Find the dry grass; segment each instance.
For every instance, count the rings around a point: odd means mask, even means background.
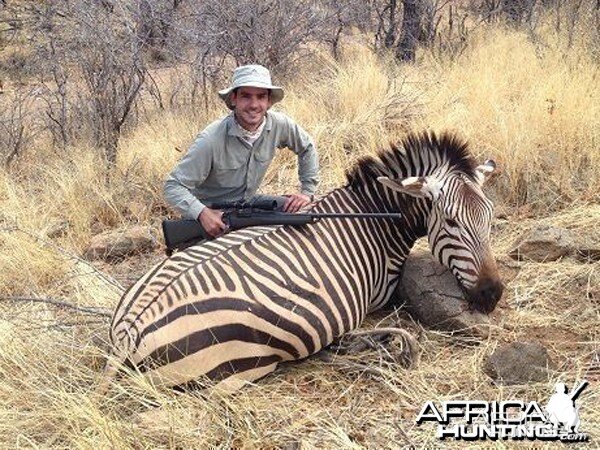
[[[439,447],[431,426],[417,427],[413,421],[425,400],[464,399],[522,399],[546,402],[554,382],[560,378],[570,384],[586,376],[593,381],[580,400],[582,429],[591,435],[590,448],[600,439],[600,382],[585,370],[600,345],[599,263],[587,264],[569,259],[552,263],[513,263],[505,257],[515,237],[539,222],[565,227],[590,238],[600,235],[599,178],[596,172],[600,159],[600,96],[598,67],[581,52],[562,59],[551,45],[541,51],[519,33],[483,29],[456,63],[444,63],[426,58],[416,67],[399,67],[375,57],[362,46],[348,47],[341,65],[322,57],[323,68],[315,78],[300,77],[281,106],[316,137],[321,155],[323,192],[342,183],[344,170],[361,155],[370,153],[411,128],[452,129],[468,139],[479,157],[493,156],[505,170],[491,190],[510,220],[496,224],[494,247],[508,285],[488,340],[469,339],[429,330],[403,319],[406,326],[419,336],[422,358],[418,366],[408,370],[372,351],[356,356],[339,356],[333,364],[314,358],[280,368],[276,373],[230,397],[215,391],[181,395],[155,388],[133,375],[116,384],[107,398],[99,399],[90,394],[104,364],[108,321],[102,317],[59,309],[46,304],[0,301],[0,447],[65,448],[340,448]],[[102,162],[87,148],[74,148],[59,157],[41,145],[11,173],[0,172],[0,289],[3,296],[50,297],[79,305],[113,308],[121,291],[111,279],[125,280],[149,267],[156,254],[97,271],[78,257],[95,232],[132,223],[156,224],[165,211],[161,192],[162,180],[180,155],[174,148],[185,149],[203,126],[226,112],[222,109],[199,114],[162,113],[131,130],[122,141],[118,172],[105,181]],[[499,345],[521,339],[535,339],[546,345],[557,368],[544,383],[510,387],[497,386],[481,371],[484,358]],[[289,152],[282,152],[268,174],[266,192],[294,190],[295,160]],[[497,442],[492,447],[555,447],[560,444]],[[378,370],[378,376],[347,368],[357,360]],[[378,314],[366,326],[395,321]],[[464,447],[449,441],[448,447]]]
[[[432,426],[415,426],[414,420],[425,400],[472,399],[502,400],[514,398],[546,402],[554,382],[559,379],[572,383],[586,377],[593,382],[580,400],[582,429],[592,435],[591,447],[600,435],[599,379],[586,372],[594,353],[599,351],[599,264],[586,264],[569,259],[556,263],[506,263],[506,255],[515,236],[541,221],[513,217],[495,232],[495,248],[508,285],[489,338],[481,341],[428,330],[402,319],[408,328],[420,338],[421,362],[411,370],[386,361],[376,350],[353,356],[338,356],[333,364],[315,358],[282,367],[274,374],[231,397],[213,392],[180,395],[153,387],[134,375],[115,384],[108,398],[96,399],[90,391],[98,380],[103,359],[107,320],[88,315],[69,313],[46,305],[2,304],[0,390],[3,406],[0,435],[11,447],[18,443],[24,446],[99,448],[205,448],[213,446],[244,448],[273,448],[300,442],[303,448],[397,448],[411,443],[419,447],[437,447]],[[485,357],[501,344],[523,339],[539,341],[546,345],[556,366],[547,382],[510,387],[497,386],[481,371]],[[79,305],[113,306],[119,291],[91,275],[74,277],[87,292],[68,296]],[[591,235],[599,234],[600,207],[565,210],[561,215],[541,220]],[[368,321],[367,327],[394,322],[398,318],[380,313]],[[356,361],[379,371],[379,376],[348,368]],[[497,443],[496,448],[506,447],[506,443]],[[395,343],[388,350],[398,351]]]

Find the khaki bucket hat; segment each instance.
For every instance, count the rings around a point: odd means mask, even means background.
[[[246,65],[236,68],[233,74],[231,86],[218,92],[219,96],[226,104],[229,109],[235,109],[231,102],[231,94],[236,88],[243,87],[254,87],[268,89],[271,91],[271,97],[272,105],[282,100],[284,96],[284,91],[281,87],[272,85],[270,73],[268,69],[260,65]]]

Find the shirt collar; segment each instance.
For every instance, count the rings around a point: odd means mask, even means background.
[[[228,135],[233,136],[239,137],[243,137],[243,133],[241,127],[237,123],[234,116],[233,111],[225,118],[228,122],[227,127],[228,131]],[[272,114],[267,110],[264,126],[264,130],[271,131],[273,122]]]

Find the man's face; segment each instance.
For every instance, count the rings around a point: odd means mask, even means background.
[[[252,131],[258,128],[262,122],[266,112],[271,105],[269,90],[267,89],[251,87],[240,87],[231,96],[231,102],[234,106],[234,111],[236,118],[241,126],[247,130]]]

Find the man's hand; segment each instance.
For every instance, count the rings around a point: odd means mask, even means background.
[[[223,212],[219,210],[216,210],[205,207],[202,211],[198,217],[198,220],[201,224],[207,233],[214,238],[220,235],[227,229],[227,225],[222,221]]]
[[[287,200],[282,209],[286,212],[293,213],[299,211],[303,207],[311,203],[311,200],[309,196],[304,194],[292,194],[287,196]]]

